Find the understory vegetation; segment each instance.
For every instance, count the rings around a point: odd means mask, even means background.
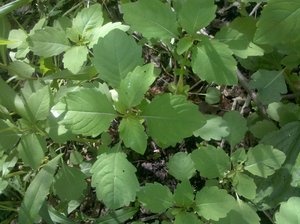
[[[299,75],[300,55],[300,0],[113,0],[16,0],[0,1],[0,224],[16,223],[25,224],[39,223],[56,224],[86,223],[95,224],[141,223],[210,224],[298,224],[300,219],[300,79]]]

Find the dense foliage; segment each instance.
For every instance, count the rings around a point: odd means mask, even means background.
[[[14,0],[0,3],[0,190],[0,223],[36,223],[115,223],[236,224],[255,224],[262,223],[295,224],[300,221],[300,121],[300,79],[299,75],[300,55],[300,0],[144,0],[76,1]]]

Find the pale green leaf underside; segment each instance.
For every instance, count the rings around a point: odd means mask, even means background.
[[[257,25],[257,31],[254,39],[256,43],[261,44],[267,44],[276,46],[276,44],[283,43],[287,43],[299,40],[300,38],[300,23],[297,22],[299,18],[300,14],[300,1],[296,0],[273,0],[268,2],[262,13]]]
[[[108,129],[113,119],[117,117],[117,115],[112,105],[112,103],[107,97],[107,96],[95,88],[82,88],[78,90],[73,92],[69,92],[64,98],[51,109],[52,114],[56,117],[63,116],[62,122],[60,123],[64,125],[75,134],[80,134],[88,136],[96,136],[100,134]]]
[[[179,22],[184,29],[190,34],[194,34],[202,28],[206,27],[215,17],[215,12],[217,8],[216,4],[215,6],[213,0],[187,0],[182,6],[178,13]]]
[[[113,152],[101,154],[93,165],[91,170],[92,176],[92,186],[96,187],[96,191],[98,199],[103,201],[106,206],[111,209],[115,209],[119,208],[123,206],[128,206],[130,202],[135,201],[136,193],[139,187],[139,183],[135,173],[136,169],[126,158],[126,154],[122,152],[118,152],[112,151]]]
[[[96,28],[101,26],[102,25],[104,20],[103,17],[102,12],[102,8],[100,4],[95,4],[87,8],[85,8],[80,11],[73,20],[72,23],[72,27],[77,33],[85,38],[86,38],[88,34]]]
[[[158,0],[140,0],[132,3],[122,4],[122,10],[124,14],[124,18],[125,22],[129,24],[133,30],[137,31],[147,38],[169,39],[177,36],[178,33],[177,28],[176,14],[172,11],[171,7],[165,4]]]
[[[119,87],[121,80],[126,77],[127,74],[135,69],[137,66],[142,64],[142,60],[141,56],[142,54],[142,50],[140,46],[138,46],[134,39],[122,31],[117,29],[110,32],[103,38],[99,39],[98,43],[93,47],[94,51],[94,58],[93,63],[99,73],[99,77],[110,85],[115,88]]]
[[[276,222],[278,224],[297,223],[299,223],[300,221],[300,197],[292,197],[286,202],[281,203],[280,209],[279,212],[277,212],[275,216]]]
[[[87,59],[88,51],[89,50],[85,47],[87,46],[74,46],[69,49],[68,49],[64,55],[63,59],[64,67],[69,70],[73,73],[75,74],[79,72],[82,66]]]
[[[53,56],[58,55],[67,50],[70,48],[70,44],[68,40],[64,31],[51,27],[47,27],[43,29],[35,31],[35,33],[29,37],[29,45],[34,54],[44,57],[49,57]]]
[[[272,147],[272,146],[260,144],[249,150],[247,154],[248,158],[248,159],[245,164],[245,169],[251,173],[255,175],[263,177],[267,177],[271,175],[275,172],[275,170],[279,169],[285,160],[286,157],[284,153],[281,151]]]
[[[185,138],[191,136],[195,130],[196,130],[204,124],[204,119],[202,114],[198,110],[197,106],[190,102],[186,100],[184,96],[173,96],[169,94],[166,94],[155,97],[150,104],[146,106],[144,112],[143,110],[142,117],[146,120],[147,130],[148,134],[160,145],[164,147],[168,146],[173,145],[181,141]]]
[[[233,56],[232,57],[233,52],[229,49],[227,45],[216,40],[212,40],[205,39],[201,43],[196,49],[193,53],[192,60],[192,68],[195,74],[197,74],[201,79],[218,84],[233,85],[237,84],[237,76],[236,72],[237,68],[237,63]]]

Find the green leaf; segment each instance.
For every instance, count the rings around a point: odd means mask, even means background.
[[[7,17],[8,16],[2,16],[0,19],[0,28],[1,26],[0,33],[0,38],[3,39],[8,39],[9,33],[11,30],[11,26],[10,22]],[[7,46],[0,46],[0,61],[5,65],[9,64],[8,63],[7,50]]]
[[[17,76],[17,78],[22,79],[31,79],[33,74],[35,70],[31,65],[21,61],[12,61],[7,68],[9,73],[12,75]]]
[[[168,94],[163,94],[165,95],[156,96],[149,105],[146,106],[141,116],[146,120],[148,134],[161,146],[166,147],[181,142],[185,138],[191,136],[195,130],[202,126],[204,122],[203,115],[198,111],[198,107],[192,103],[186,100],[184,96],[177,95],[175,96]]]
[[[11,12],[16,9],[20,8],[25,5],[31,2],[33,0],[16,0],[14,1],[13,1],[1,6],[0,9],[0,17],[2,17],[7,14]]]
[[[241,58],[246,58],[250,56],[261,56],[264,54],[264,50],[255,44],[253,43],[253,39],[256,29],[256,20],[252,17],[238,17],[232,22],[227,26],[223,26],[223,28],[216,34],[216,38],[222,42],[228,45],[235,55]]]
[[[128,72],[133,71],[135,67],[142,64],[142,60],[141,55],[142,55],[142,51],[141,47],[137,45],[133,38],[129,36],[121,30],[116,29],[110,32],[103,38],[99,39],[98,43],[94,47],[94,58],[93,63],[100,75],[99,76],[101,79],[109,83],[113,88],[119,87],[121,80],[127,76]]]
[[[178,152],[169,158],[169,162],[167,164],[168,169],[170,174],[176,178],[177,180],[181,180],[182,181],[190,179],[195,173],[194,163],[192,159],[191,160],[191,155],[183,152]]]
[[[6,46],[11,49],[19,48],[20,47],[26,45],[28,48],[28,44],[26,42],[27,37],[28,37],[27,33],[24,30],[18,29],[19,30],[13,29],[9,32],[9,35],[8,40],[12,42]]]
[[[87,187],[87,183],[85,181],[86,176],[77,168],[73,167],[70,167],[63,163],[63,164],[61,168],[58,172],[55,178],[55,181],[53,186],[56,194],[57,194],[60,199],[64,201],[79,200],[83,197],[83,192],[86,188]]]
[[[180,183],[178,183],[174,192],[174,200],[176,204],[177,205],[181,207],[185,207],[187,208],[193,204],[194,200],[194,190],[189,181],[185,180],[187,181],[183,181]]]
[[[28,38],[30,48],[33,52],[35,54],[39,56],[45,57],[49,57],[53,56],[58,55],[67,50],[70,48],[70,44],[68,40],[64,31],[51,27],[45,27],[44,29],[35,31],[35,33]]]
[[[17,143],[19,139],[18,133],[17,132],[15,128],[10,122],[0,119],[0,155],[2,151],[8,151],[12,149]]]
[[[210,146],[204,147],[204,146],[199,148],[199,149],[194,150],[191,155],[193,162],[194,160],[195,167],[200,173],[201,176],[208,178],[212,178],[223,177],[225,173],[229,171],[231,167],[230,159],[223,149],[214,147],[209,145]]]
[[[132,3],[127,3],[122,5],[122,10],[124,14],[124,18],[125,22],[129,24],[133,30],[140,32],[144,36],[149,39],[152,38],[156,38],[164,40],[165,39],[170,39],[177,36],[178,33],[177,28],[176,16],[169,5],[165,4],[158,0],[150,0],[152,1],[144,0],[140,0]]]
[[[107,96],[95,88],[82,88],[72,92],[70,92],[55,105],[51,110],[52,114],[56,117],[62,115],[64,119],[60,122],[63,124],[70,130],[75,134],[80,134],[88,136],[96,136],[108,129],[112,121],[117,115],[113,108],[112,103],[107,97]]]
[[[116,150],[112,150],[108,153],[105,153],[98,156],[96,161],[93,165],[90,171],[93,175],[92,176],[92,186],[96,188],[97,198],[102,201],[109,209],[114,209],[129,205],[129,203],[135,200],[136,194],[139,188],[139,183],[136,176],[136,169],[126,158],[126,154],[122,152],[117,152]]]
[[[231,147],[233,147],[243,139],[248,129],[247,126],[247,122],[245,118],[237,111],[231,111],[224,114],[223,118],[227,123],[229,134],[229,135],[224,138],[230,143]]]
[[[51,104],[52,104],[52,97],[49,86],[43,86],[43,87],[37,90],[31,94],[27,97],[25,97],[28,105],[27,105],[31,115],[35,120],[45,120],[49,116]]]
[[[274,175],[270,176],[266,179],[261,178],[257,179],[256,183],[257,187],[257,194],[256,198],[254,202],[258,205],[260,209],[265,209],[276,208],[280,202],[284,201],[288,198],[294,196],[298,196],[300,192],[299,188],[295,188],[291,186],[292,181],[292,177],[291,172],[299,154],[300,134],[300,123],[298,120],[297,122],[293,122],[286,125],[284,127],[277,131],[269,134],[262,139],[261,143],[265,144],[269,144],[285,153],[286,157],[285,163],[283,164],[282,168],[277,171]]]
[[[273,146],[260,144],[250,149],[247,154],[248,158],[248,159],[245,164],[245,170],[246,170],[255,175],[260,176],[265,178],[275,173],[275,170],[279,169],[285,160],[286,158],[285,154],[281,151],[272,147]]]
[[[269,103],[267,110],[268,115],[274,120],[279,122],[279,124],[281,127],[291,122],[295,121],[300,120],[300,108],[298,104],[291,103],[287,103],[275,102],[270,104]]]
[[[213,82],[217,84],[232,85],[237,84],[237,77],[236,72],[237,68],[237,64],[236,60],[232,56],[233,52],[228,48],[228,46],[216,40],[212,40],[204,39],[201,43],[196,49],[193,53],[192,58],[192,68],[195,74],[197,74],[200,78],[209,82]]]
[[[193,34],[194,34],[202,28],[206,27],[215,17],[215,13],[217,8],[217,6],[215,5],[213,0],[204,0],[200,1],[196,0],[186,0],[178,12],[178,18],[179,22],[183,29],[185,29],[188,33]]]
[[[138,211],[138,209],[134,207],[127,207],[129,208],[124,208],[114,211],[113,211],[108,214],[101,217],[95,221],[95,224],[119,224],[120,222],[123,223],[132,218]]]
[[[191,37],[187,36],[186,36],[182,38],[177,42],[177,46],[176,50],[177,54],[181,55],[182,54],[189,50],[189,49],[193,44],[193,39]]]
[[[228,128],[226,123],[224,119],[221,117],[213,115],[205,115],[206,120],[206,124],[198,130],[194,131],[194,135],[197,137],[199,136],[203,139],[207,141],[209,141],[212,139],[216,140],[220,140],[224,137],[228,136],[229,134]]]
[[[40,136],[33,133],[32,134],[28,134],[21,137],[21,140],[17,148],[20,157],[24,163],[25,165],[29,165],[31,168],[35,169],[39,168],[39,167],[43,160],[45,156],[45,152],[47,151],[46,142],[44,138]]]
[[[93,33],[90,35],[89,40],[90,41],[88,45],[89,48],[93,48],[94,45],[98,43],[99,38],[103,38],[104,37],[110,32],[113,30],[117,29],[122,31],[125,32],[129,30],[129,26],[125,25],[124,25],[120,22],[113,22],[115,23],[109,22],[104,25],[93,30]]]
[[[121,80],[119,88],[117,89],[118,93],[118,101],[129,109],[132,107],[139,105],[144,98],[144,95],[148,90],[150,86],[154,81],[156,77],[155,78],[154,71],[154,65],[151,63],[145,65],[141,67],[139,66],[134,69],[134,71],[128,73],[126,77],[125,78]]]
[[[276,223],[278,224],[295,223],[299,223],[300,217],[300,197],[292,197],[286,202],[282,202],[280,208],[279,213],[278,211],[275,215]]]
[[[20,208],[19,213],[18,223],[35,223],[35,222],[39,216],[39,212],[48,194],[53,181],[57,165],[62,155],[62,154],[57,156],[44,166],[35,177],[30,184],[26,191]]]
[[[195,203],[196,203],[196,212],[201,216],[208,220],[212,220],[217,221],[221,218],[224,218],[230,211],[235,206],[236,202],[233,197],[226,192],[226,190],[220,189],[219,188],[214,186],[215,187],[206,187],[202,188],[198,193],[197,191]]]
[[[300,154],[298,154],[298,155],[293,166],[291,170],[292,179],[291,186],[300,188]]]
[[[205,95],[205,102],[209,104],[214,104],[219,103],[221,95],[220,90],[214,87],[209,87],[207,90],[206,94]]]
[[[253,179],[247,175],[242,173],[238,173],[234,176],[233,181],[233,185],[237,193],[242,196],[250,200],[255,198],[256,194],[256,188],[257,188]]]
[[[101,26],[102,25],[104,21],[102,13],[102,8],[100,4],[94,4],[87,8],[82,9],[76,16],[73,20],[72,23],[72,29],[73,29],[80,35],[84,38],[87,38],[90,33],[96,28]]]
[[[240,223],[247,224],[260,224],[260,217],[259,217],[254,209],[244,202],[240,200],[238,200],[232,208],[232,209],[227,215],[225,218],[221,219],[217,222],[215,223],[222,224],[242,224]]]
[[[288,43],[296,41],[300,39],[300,35],[297,35],[300,30],[300,24],[296,22],[300,13],[300,2],[297,0],[273,0],[268,2],[266,6],[263,10],[260,18],[257,25],[257,31],[255,35],[254,41],[259,44],[265,44],[275,46],[280,43]],[[291,35],[293,33],[296,35]]]
[[[185,223],[192,224],[203,224],[203,222],[198,219],[197,215],[196,215],[193,213],[183,212],[181,212],[175,216],[175,219],[174,224],[187,224]]]
[[[251,76],[251,80],[249,84],[250,87],[258,90],[257,98],[263,103],[267,105],[267,104],[281,100],[281,94],[287,93],[287,89],[283,73],[283,71],[273,71],[263,70],[259,70]]]
[[[77,74],[81,69],[85,61],[87,60],[88,50],[85,46],[74,46],[69,49],[68,49],[64,55],[63,60],[64,66],[65,68],[70,70],[72,73]]]
[[[123,118],[121,122],[120,121],[119,130],[120,137],[124,142],[125,146],[132,149],[138,153],[142,154],[143,155],[147,147],[147,140],[148,136],[145,133],[144,128],[139,119],[133,118],[127,117],[129,118]]]
[[[173,200],[174,202],[173,196],[171,192],[167,186],[162,185],[158,183],[148,183],[143,187],[141,187],[140,191],[137,193],[138,199],[143,205],[144,207],[154,213],[162,213],[173,205]]]
[[[268,120],[262,120],[257,122],[249,128],[249,130],[253,135],[255,137],[259,139],[263,138],[263,137],[272,132],[278,130],[277,126],[272,121]]]

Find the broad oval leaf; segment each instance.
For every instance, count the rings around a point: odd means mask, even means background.
[[[262,14],[258,22],[257,27],[257,31],[254,39],[256,43],[262,44],[266,44],[275,46],[280,43],[288,43],[300,40],[300,34],[299,36],[300,28],[300,24],[296,22],[298,20],[300,13],[300,1],[296,0],[273,0],[269,1],[265,8],[263,9]]]
[[[155,97],[151,103],[146,106],[141,116],[146,120],[147,130],[149,134],[160,146],[165,147],[175,144],[181,141],[185,138],[191,136],[195,130],[196,130],[204,124],[204,120],[203,116],[199,111],[197,106],[190,102],[186,100],[184,96],[177,95],[173,96],[169,94],[165,94],[160,96]]]
[[[251,173],[255,175],[263,177],[267,177],[275,173],[275,170],[279,169],[284,162],[286,158],[285,154],[281,151],[272,147],[273,146],[260,144],[250,149],[247,154],[248,159],[247,160],[244,168]]]
[[[176,178],[176,179],[181,180],[181,181],[190,179],[195,173],[194,163],[192,159],[191,160],[191,155],[183,152],[179,152],[169,158],[169,162],[167,164],[168,169],[170,174]]]
[[[0,137],[0,152],[12,149],[17,143],[19,139],[18,133],[16,130],[16,129],[10,122],[0,119],[0,128],[1,132]]]
[[[155,213],[161,213],[163,212],[172,206],[174,202],[173,196],[171,192],[167,186],[162,185],[158,183],[148,183],[143,187],[141,187],[140,191],[137,193],[138,199],[143,205],[144,207],[148,209],[152,212]]]
[[[178,183],[174,192],[174,200],[176,204],[177,205],[183,207],[188,207],[192,205],[194,201],[194,190],[189,181],[185,180],[187,181],[183,181],[180,183]]]
[[[104,38],[100,38],[97,44],[93,48],[94,52],[94,56],[93,63],[99,73],[99,77],[115,88],[119,87],[121,80],[127,76],[128,72],[133,71],[135,67],[142,64],[142,60],[141,56],[142,54],[142,50],[140,46],[138,46],[134,39],[122,31],[117,29],[108,33]]]
[[[286,202],[281,203],[280,210],[275,215],[276,223],[279,224],[295,223],[299,223],[300,217],[300,197],[292,197]]]
[[[102,154],[98,157],[96,161],[93,165],[90,171],[93,175],[92,176],[92,186],[96,187],[96,191],[98,199],[103,201],[106,206],[111,209],[115,209],[119,208],[123,206],[128,206],[130,202],[135,201],[136,193],[139,188],[139,183],[136,176],[136,169],[126,158],[126,154],[122,152],[118,152],[115,150],[110,151],[112,152]]]
[[[194,160],[195,167],[200,173],[201,176],[208,178],[213,178],[222,177],[226,174],[225,173],[229,171],[231,167],[230,159],[223,149],[219,148],[216,148],[212,146],[205,147],[203,146],[198,149],[194,150],[191,155],[193,162]]]
[[[125,22],[129,24],[133,30],[135,30],[143,34],[147,38],[170,39],[178,35],[177,26],[176,16],[169,5],[163,3],[159,0],[138,0],[137,2],[122,4],[122,10],[124,13],[124,18]]]
[[[232,207],[232,209],[225,218],[220,219],[216,224],[242,224],[240,223],[247,224],[260,224],[260,218],[254,209],[251,207],[246,203],[240,200],[238,200],[235,206]]]
[[[75,167],[70,167],[67,165],[63,163],[62,167],[60,169],[55,177],[55,181],[53,187],[55,192],[61,200],[67,201],[76,200],[80,200],[83,196],[83,192],[86,188],[87,187],[87,183],[85,181],[86,176],[79,169]]]
[[[56,28],[50,27],[46,27],[46,28],[39,30],[35,31],[34,35],[30,35],[29,40],[28,38],[30,48],[33,52],[35,54],[39,56],[45,57],[49,57],[53,56],[58,55],[67,50],[70,48],[70,44],[68,40],[64,31]]]
[[[242,196],[246,198],[251,200],[255,198],[256,194],[256,188],[257,188],[253,178],[245,174],[241,173],[237,173],[233,178],[233,183],[232,183],[237,193]]]
[[[189,212],[181,212],[175,216],[175,219],[174,224],[202,224],[203,222],[199,220],[199,219],[196,214]]]
[[[232,57],[233,52],[229,49],[227,45],[216,40],[210,40],[205,38],[193,53],[192,60],[192,68],[195,74],[197,74],[200,78],[209,82],[213,82],[217,84],[232,85],[237,84],[237,76],[236,72],[237,68],[237,63],[233,56]]]
[[[196,203],[196,212],[201,216],[208,220],[212,220],[217,221],[221,218],[224,218],[236,204],[236,202],[234,198],[225,191],[227,190],[219,189],[218,187],[214,186],[212,187],[206,187],[202,188],[198,193],[197,191],[195,203]]]
[[[62,125],[63,124],[70,130],[75,134],[80,134],[88,136],[96,136],[100,134],[104,131],[108,129],[113,119],[117,117],[117,115],[113,107],[112,103],[107,97],[107,96],[95,88],[81,88],[76,91],[70,92],[55,105],[51,110],[52,114],[56,117],[62,115],[64,119],[61,120]]]
[[[73,73],[76,74],[79,72],[83,65],[86,60],[87,60],[88,50],[86,47],[87,46],[74,46],[69,49],[68,49],[64,55],[63,59],[64,67],[69,70]]]

